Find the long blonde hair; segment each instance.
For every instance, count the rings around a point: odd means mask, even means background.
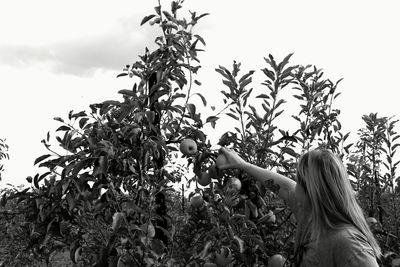
[[[350,224],[354,226],[364,235],[374,251],[376,258],[381,257],[381,250],[368,225],[365,219],[364,214],[356,199],[348,177],[347,171],[341,160],[329,150],[325,149],[315,149],[307,152],[300,157],[297,169],[297,182],[305,192],[309,200],[311,216],[308,221],[300,223],[296,244],[305,243],[306,239],[318,241],[325,230],[334,229],[338,229],[344,224]]]

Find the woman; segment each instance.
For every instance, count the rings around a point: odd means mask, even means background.
[[[227,160],[218,166],[221,169],[235,168],[244,171],[265,185],[279,185],[278,194],[294,212],[297,222],[295,249],[294,266],[302,266],[311,267],[318,266],[329,267],[333,266],[342,267],[378,267],[377,259],[381,256],[380,248],[368,226],[362,211],[356,200],[345,168],[341,160],[328,150],[324,149],[311,150],[300,157],[297,168],[296,182],[284,176],[246,162],[234,152],[222,146],[221,151],[225,156]]]

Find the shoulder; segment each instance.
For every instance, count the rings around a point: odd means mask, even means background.
[[[334,257],[337,262],[338,266],[378,266],[374,253],[372,248],[368,242],[366,237],[357,229],[353,226],[346,226],[339,230],[331,232],[328,239],[332,246],[332,250]]]

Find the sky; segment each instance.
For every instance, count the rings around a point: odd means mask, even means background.
[[[158,1],[152,0],[81,1],[73,0],[26,0],[0,1],[0,138],[5,139],[9,147],[10,159],[2,162],[5,168],[0,186],[25,184],[25,177],[44,171],[33,166],[34,159],[48,153],[41,142],[49,131],[52,137],[60,124],[54,121],[54,117],[67,117],[68,112],[86,110],[90,104],[110,100],[122,100],[119,90],[132,87],[133,83],[128,77],[116,78],[126,64],[130,64],[137,60],[146,46],[151,47],[159,29],[147,25],[139,26],[143,17],[153,13]],[[233,60],[241,62],[243,72],[265,68],[264,58],[271,54],[278,60],[293,52],[291,63],[305,65],[312,64],[323,69],[326,77],[334,81],[343,78],[338,89],[342,94],[338,99],[335,107],[341,110],[340,120],[345,131],[351,132],[354,138],[357,130],[363,127],[362,115],[376,112],[381,116],[399,116],[397,98],[400,55],[400,39],[398,35],[400,20],[398,13],[400,5],[395,0],[369,1],[275,0],[234,1],[230,0],[186,0],[181,15],[190,16],[187,10],[210,14],[199,21],[193,31],[206,40],[205,52],[199,54],[202,67],[197,78],[203,84],[195,89],[205,96],[209,106],[222,104],[221,98],[216,97],[223,88],[220,75],[214,71],[219,65],[231,67]],[[217,128],[210,138],[217,138],[221,130]],[[161,0],[162,6],[169,7],[171,1]],[[262,81],[255,78],[255,87]],[[293,108],[289,100],[287,109]]]

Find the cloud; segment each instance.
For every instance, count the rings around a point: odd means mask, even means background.
[[[0,45],[0,64],[10,65],[19,68],[27,66],[36,66],[41,68],[45,68],[53,72],[70,74],[78,76],[89,76],[94,74],[98,70],[110,70],[121,71],[126,64],[130,64],[137,60],[139,55],[143,54],[146,45],[152,47],[155,36],[155,30],[143,29],[137,28],[136,30],[125,21],[121,19],[119,28],[115,28],[111,31],[82,37],[59,42],[39,45],[19,44],[12,45],[8,44]]]

